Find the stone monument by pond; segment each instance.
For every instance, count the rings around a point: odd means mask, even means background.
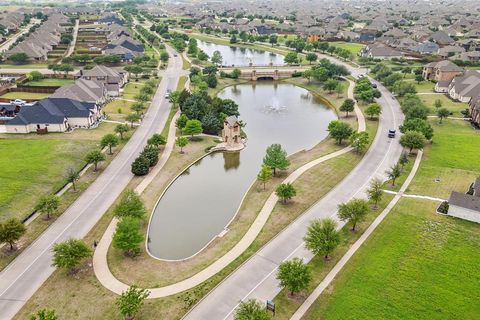
[[[222,131],[222,142],[212,149],[212,151],[237,151],[243,149],[245,146],[244,142],[241,137],[241,123],[236,116],[228,116],[224,121],[224,127]]]

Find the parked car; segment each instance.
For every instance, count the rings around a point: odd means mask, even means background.
[[[388,133],[388,137],[391,138],[395,138],[396,132],[397,131],[393,129],[389,129]]]
[[[17,99],[13,100],[10,100],[10,104],[16,105],[18,106],[22,106],[26,104],[26,101],[25,101],[21,99]]]
[[[373,83],[375,84],[372,84],[373,89],[374,88],[377,88],[377,84]]]
[[[169,99],[171,92],[171,90],[169,89],[167,89],[165,96],[166,99]]]

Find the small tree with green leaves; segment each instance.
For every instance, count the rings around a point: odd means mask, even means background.
[[[55,311],[56,310],[48,309],[41,309],[36,313],[31,315],[29,319],[30,320],[57,320],[59,319]]]
[[[353,199],[345,203],[343,203],[338,206],[338,214],[339,218],[343,221],[349,221],[352,225],[352,231],[355,231],[357,224],[365,219],[366,215],[369,213],[369,209],[368,202],[362,199]]]
[[[130,109],[136,113],[138,115],[140,115],[146,108],[144,103],[142,102],[136,102],[134,103],[133,103]]]
[[[402,152],[401,157],[400,155],[399,161],[398,163],[400,164],[402,169],[403,169],[405,165],[409,162],[408,155],[406,152]]]
[[[347,117],[349,116],[349,112],[353,112],[354,110],[355,103],[354,100],[350,99],[346,99],[342,104],[340,107],[340,111],[345,112]]]
[[[257,176],[257,179],[261,182],[263,183],[263,188],[265,191],[266,186],[266,182],[270,180],[272,177],[272,170],[269,166],[265,165],[262,165],[261,169]]]
[[[273,174],[275,177],[277,169],[282,170],[286,170],[290,164],[290,161],[288,160],[286,151],[282,149],[281,144],[272,144],[267,148],[265,157],[263,159],[263,164],[270,167],[273,171]]]
[[[117,223],[115,232],[113,236],[113,246],[118,249],[122,250],[124,254],[131,257],[137,255],[140,251],[140,244],[144,239],[143,235],[140,228],[140,224],[139,220],[135,217],[129,216],[125,216]]]
[[[133,162],[131,166],[131,171],[134,175],[139,176],[143,176],[148,174],[150,169],[150,160],[145,157],[140,155]]]
[[[370,141],[368,132],[364,131],[362,132],[353,132],[350,137],[350,143],[357,153],[360,153],[364,151],[367,147]]]
[[[222,56],[220,52],[221,51],[215,50],[212,55],[211,62],[216,65],[221,65],[223,60]]]
[[[330,134],[331,137],[337,141],[337,143],[341,145],[344,140],[349,138],[353,132],[352,128],[348,123],[336,120],[333,121],[328,124],[328,130]]]
[[[55,195],[53,194],[41,197],[38,203],[35,207],[35,210],[40,212],[41,213],[46,214],[46,220],[50,219],[51,215],[55,213],[58,209],[60,203],[59,198]]]
[[[444,118],[448,118],[450,115],[450,111],[448,109],[444,108],[439,108],[437,111],[437,115],[439,119],[439,122],[441,125]]]
[[[296,190],[294,186],[290,183],[283,183],[279,185],[278,185],[276,189],[276,194],[281,200],[285,205],[289,199],[293,198],[296,194]]]
[[[129,129],[128,125],[124,124],[119,124],[115,127],[114,132],[120,135],[120,139],[123,140],[124,138],[124,134],[128,132],[129,130]]]
[[[307,61],[311,64],[317,60],[318,58],[318,56],[314,53],[307,53],[306,58]]]
[[[309,266],[304,263],[302,259],[294,258],[288,261],[283,261],[279,266],[277,275],[277,279],[280,283],[280,287],[285,288],[289,291],[290,295],[293,296],[303,290],[307,289],[312,279],[312,275]]]
[[[187,116],[186,115],[182,113],[178,118],[176,121],[176,127],[181,130],[184,128],[188,120],[189,120]]]
[[[309,226],[306,234],[304,238],[305,243],[305,247],[311,251],[315,255],[321,254],[325,259],[329,259],[329,256],[340,243],[340,234],[337,228],[337,223],[333,219],[329,218],[323,219],[317,219],[312,221]]]
[[[338,82],[337,87],[336,85],[335,91],[337,94],[337,98],[340,98],[342,95],[344,91],[344,87],[342,83],[340,82]]]
[[[374,178],[370,183],[369,187],[366,192],[367,192],[368,198],[374,205],[374,209],[378,209],[378,203],[381,201],[383,194],[382,186],[383,184],[381,180],[377,178]]]
[[[53,248],[53,261],[52,265],[58,268],[63,268],[68,270],[72,274],[76,272],[76,267],[79,266],[83,259],[91,257],[93,251],[86,245],[84,241],[77,239],[70,239],[60,243],[56,243]]]
[[[434,103],[434,106],[436,110],[440,110],[438,109],[442,108],[442,101],[440,99],[436,99]]]
[[[194,135],[202,133],[202,124],[199,120],[193,119],[191,120],[187,120],[185,127],[182,129],[182,133],[186,135],[190,135],[192,139]]]
[[[179,138],[178,136],[175,142],[176,144],[180,149],[180,153],[184,153],[183,149],[188,143],[188,139],[185,137],[180,136]]]
[[[135,319],[136,314],[138,313],[143,304],[145,299],[149,296],[150,292],[146,289],[142,289],[134,285],[132,285],[118,297],[116,303],[119,308],[119,310],[122,315],[127,320],[131,320]]]
[[[250,299],[245,301],[241,301],[236,310],[234,316],[234,320],[270,320],[271,318],[268,312],[263,304],[254,299]]]
[[[392,181],[392,186],[395,186],[395,181],[401,176],[402,170],[399,164],[398,163],[390,167],[390,169],[386,171],[386,173],[388,177],[388,179]]]
[[[71,183],[72,185],[73,191],[76,191],[76,182],[79,180],[80,176],[78,171],[71,167],[67,169],[67,172],[66,177],[67,183]]]
[[[155,133],[147,140],[147,144],[150,145],[154,145],[152,146],[158,147],[166,144],[166,140],[164,136],[160,134],[156,133]]]
[[[119,144],[119,140],[117,136],[114,134],[106,134],[106,135],[102,137],[100,144],[102,148],[108,147],[109,149],[109,153],[110,155],[113,154],[112,151],[112,147],[114,147],[118,145]]]
[[[335,89],[339,82],[338,80],[333,79],[329,79],[324,83],[323,87],[325,91],[326,90],[331,94]]]
[[[133,217],[137,219],[142,219],[146,213],[146,209],[140,197],[134,190],[128,189],[123,194],[117,206],[115,207],[114,212],[115,216],[119,218],[127,217]]]
[[[422,149],[424,146],[426,142],[425,136],[421,132],[413,131],[408,131],[403,135],[401,136],[400,141],[400,145],[404,147],[405,148],[409,148],[409,152],[411,153],[413,149]]]
[[[381,114],[382,110],[381,106],[377,103],[372,103],[365,109],[365,113],[373,120],[374,117],[378,117]]]
[[[131,126],[132,129],[134,124],[134,123],[139,121],[141,119],[140,115],[139,115],[135,113],[131,113],[126,116],[126,121],[130,122]]]
[[[86,156],[85,160],[90,164],[90,163],[94,165],[94,170],[92,171],[96,172],[98,169],[98,163],[106,160],[106,158],[104,154],[99,150],[91,150]]]
[[[0,243],[7,243],[11,252],[15,249],[15,243],[26,233],[26,228],[22,222],[15,218],[11,218],[7,220],[7,221],[0,225]]]
[[[170,103],[172,103],[173,107],[176,109],[178,106],[179,101],[180,97],[180,91],[174,91],[170,93],[169,98]]]

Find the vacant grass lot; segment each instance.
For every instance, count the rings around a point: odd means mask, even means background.
[[[25,85],[30,86],[62,86],[75,83],[73,79],[52,78],[45,78],[37,81],[30,81],[25,83]]]
[[[416,176],[409,188],[407,193],[427,195],[447,199],[453,190],[462,192],[467,190],[470,184],[479,174],[479,167],[477,158],[480,151],[480,131],[472,129],[469,122],[461,120],[444,120],[443,124],[439,124],[437,119],[429,119],[434,129],[433,143],[426,146],[424,157]],[[438,178],[439,182],[434,181]]]
[[[131,108],[130,110],[132,103],[134,102],[117,99],[110,102],[103,108],[103,110],[107,115],[110,121],[111,120],[121,120],[123,121],[126,116],[130,113],[131,113]]]
[[[468,104],[455,101],[451,99],[444,94],[423,94],[418,96],[427,107],[429,107],[430,111],[432,115],[436,115],[436,110],[434,104],[436,100],[441,100],[442,106],[446,108],[453,113],[452,117],[463,117],[461,111],[468,108]]]
[[[344,49],[348,50],[349,51],[354,55],[357,56],[358,54],[365,46],[366,45],[358,43],[342,42],[329,42],[329,45]]]
[[[477,319],[480,312],[480,292],[477,288],[480,284],[480,250],[480,225],[435,214],[436,203],[424,200],[402,199],[373,234],[347,264],[334,282],[315,303],[304,318],[309,319],[468,319]]]
[[[8,92],[0,97],[0,98],[9,99],[16,99],[35,100],[40,100],[45,98],[49,96],[51,94],[47,93],[40,93],[20,92]]]
[[[134,96],[138,94],[145,81],[144,79],[140,79],[137,81],[132,77],[129,83],[124,87],[123,92],[122,98],[132,100],[134,99]]]
[[[40,196],[53,192],[64,184],[64,176],[69,166],[78,169],[84,165],[84,155],[96,145],[95,141],[52,140],[30,139],[6,139],[0,141],[0,165],[2,169],[0,176],[0,221],[14,216],[22,219],[32,212]]]

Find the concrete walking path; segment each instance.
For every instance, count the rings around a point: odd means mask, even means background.
[[[278,202],[278,198],[274,192],[272,192],[262,208],[260,212],[250,227],[237,244],[229,251],[213,263],[198,273],[182,281],[164,287],[147,289],[150,291],[149,299],[159,298],[175,294],[192,288],[202,283],[219,272],[240,256],[251,245],[263,228],[275,206]],[[120,294],[130,286],[120,281],[110,272],[107,259],[108,250],[114,233],[117,222],[115,218],[108,227],[99,244],[95,252],[93,262],[95,273],[100,282],[108,289],[115,293]],[[290,174],[282,183],[290,183],[296,180],[304,173],[316,165],[352,151],[353,147],[347,147],[323,156],[303,165]],[[355,111],[358,121],[358,131],[364,131],[366,127],[365,118],[358,106],[355,103]],[[136,192],[142,193],[156,175],[150,175],[150,179],[146,179],[137,187]],[[170,129],[169,138],[166,149],[170,143],[173,146],[175,136],[175,123],[173,120]],[[158,174],[168,158],[167,154],[164,150],[162,157],[163,162],[158,164],[156,168]],[[350,85],[348,91],[348,97],[353,99],[353,90],[354,82],[349,80]]]
[[[323,280],[297,310],[291,318],[291,320],[300,320],[324,290],[328,287],[350,259],[384,219],[401,198],[403,193],[407,188],[413,179],[421,162],[423,152],[419,151],[412,169],[406,180],[400,190],[383,211],[372,223],[356,242],[351,247],[329,273],[325,277]]]
[[[401,196],[407,198],[411,198],[424,199],[434,201],[443,202],[447,200],[439,198],[424,195],[420,195],[410,194],[401,193]],[[386,189],[382,190],[386,193],[396,195],[400,193],[395,191],[389,190],[384,190]]]

